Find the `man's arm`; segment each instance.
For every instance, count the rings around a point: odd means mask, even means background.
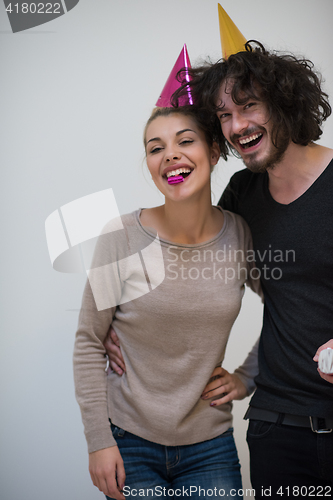
[[[103,342],[106,352],[109,359],[109,365],[112,369],[116,373],[121,376],[125,371],[126,373],[126,368],[124,360],[120,349],[120,345],[118,337],[116,333],[111,326]]]

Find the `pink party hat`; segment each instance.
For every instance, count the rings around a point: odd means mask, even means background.
[[[176,90],[183,84],[177,80],[177,73],[183,68],[191,68],[191,66],[186,46],[185,43],[180,54],[173,68],[163,89],[159,98],[156,103],[155,107],[172,107],[171,101],[171,97]],[[179,106],[189,105],[193,105],[193,101],[191,93],[190,88],[187,89],[187,94],[179,98]],[[186,81],[190,81],[190,77],[187,71],[185,71],[185,77]]]

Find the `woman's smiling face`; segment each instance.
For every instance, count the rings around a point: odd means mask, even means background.
[[[207,143],[204,132],[198,126],[193,117],[179,113],[175,113],[167,116],[159,116],[148,125],[145,138],[147,161],[148,168],[157,187],[167,198],[183,200],[205,189],[210,189],[210,181],[211,167],[216,164],[219,158],[219,151],[217,145],[210,147]],[[184,179],[180,182],[172,183],[172,178],[178,176]]]

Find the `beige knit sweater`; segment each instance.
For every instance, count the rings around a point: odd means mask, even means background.
[[[232,423],[231,404],[210,408],[210,400],[202,401],[200,396],[213,370],[222,363],[230,330],[239,312],[245,283],[258,290],[259,282],[248,278],[253,265],[250,261],[252,244],[249,228],[240,216],[224,211],[225,219],[222,230],[213,238],[205,243],[193,245],[177,245],[160,239],[141,225],[138,211],[121,217],[124,229],[115,231],[111,224],[98,241],[91,273],[85,287],[76,338],[74,356],[74,374],[77,399],[81,410],[89,452],[116,445],[110,429],[109,418],[116,425],[147,440],[170,446],[190,444],[214,438],[228,429]],[[126,365],[126,373],[121,377],[114,373],[105,373],[106,360],[103,342],[111,323],[119,338],[122,352]],[[251,392],[256,369],[255,364],[238,372]]]

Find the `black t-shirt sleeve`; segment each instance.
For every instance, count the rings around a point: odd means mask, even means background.
[[[239,214],[249,223],[246,216],[247,212],[246,206],[247,204],[247,200],[253,197],[256,189],[257,181],[262,174],[255,174],[247,169],[243,169],[243,170],[236,172],[231,178],[220,199],[218,204],[224,209]],[[261,194],[262,192],[261,182],[259,187]]]
[[[223,209],[228,210],[235,213],[240,213],[240,198],[248,181],[248,175],[252,173],[245,169],[235,173],[231,178],[220,199],[218,205]]]

